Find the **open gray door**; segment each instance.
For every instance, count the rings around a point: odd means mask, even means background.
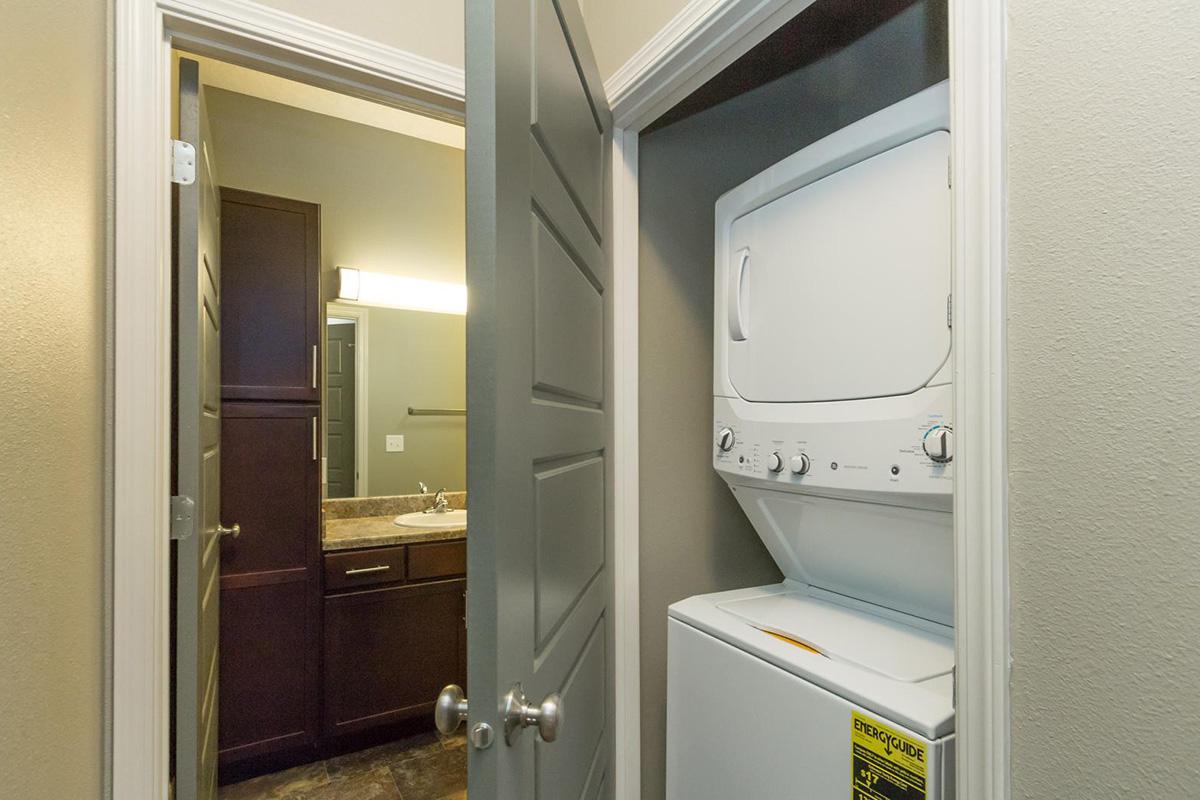
[[[607,347],[611,327],[609,227],[611,119],[576,0],[482,0],[467,3],[467,281],[469,553],[469,729],[491,725],[496,739],[485,749],[469,746],[469,795],[475,800],[539,798],[561,800],[612,796],[614,695],[612,598],[611,355]],[[544,701],[557,692],[562,707]]]
[[[215,800],[217,775],[217,711],[220,537],[224,531],[219,522],[220,427],[219,258],[219,195],[213,177],[197,62],[181,59],[179,65],[179,140],[194,146],[195,182],[177,185],[175,233],[175,408],[174,497],[172,501],[172,533],[175,540],[175,652],[174,675],[175,707],[174,733],[175,797],[179,800]]]

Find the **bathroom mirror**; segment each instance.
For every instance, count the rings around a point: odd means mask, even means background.
[[[417,493],[422,482],[434,493],[439,489],[462,492],[466,487],[465,315],[348,303],[329,302],[326,309],[325,342],[325,459],[327,498],[392,496]]]

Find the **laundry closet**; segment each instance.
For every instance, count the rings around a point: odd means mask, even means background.
[[[859,3],[828,0],[811,5],[642,131],[638,140],[641,657],[643,797],[781,796],[782,786],[802,797],[953,797],[953,448],[950,279],[949,95],[945,2]]]

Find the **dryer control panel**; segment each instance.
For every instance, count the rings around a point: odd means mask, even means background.
[[[950,420],[951,386],[930,387],[906,396],[824,404],[757,404],[734,398],[714,397],[713,466],[730,484],[754,485],[781,490],[949,509],[953,479],[953,426]]]

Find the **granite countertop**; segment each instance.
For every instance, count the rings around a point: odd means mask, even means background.
[[[323,540],[323,550],[327,552],[341,550],[429,542],[450,541],[466,539],[467,528],[425,529],[398,526],[393,523],[394,515],[327,520]]]
[[[466,536],[466,528],[425,529],[396,526],[393,521],[398,515],[428,508],[432,502],[432,495],[401,495],[399,496],[335,499],[325,500],[323,504],[323,525],[322,548],[325,552],[363,548],[432,542],[463,540]],[[466,509],[466,492],[448,492],[446,496],[451,508]]]

